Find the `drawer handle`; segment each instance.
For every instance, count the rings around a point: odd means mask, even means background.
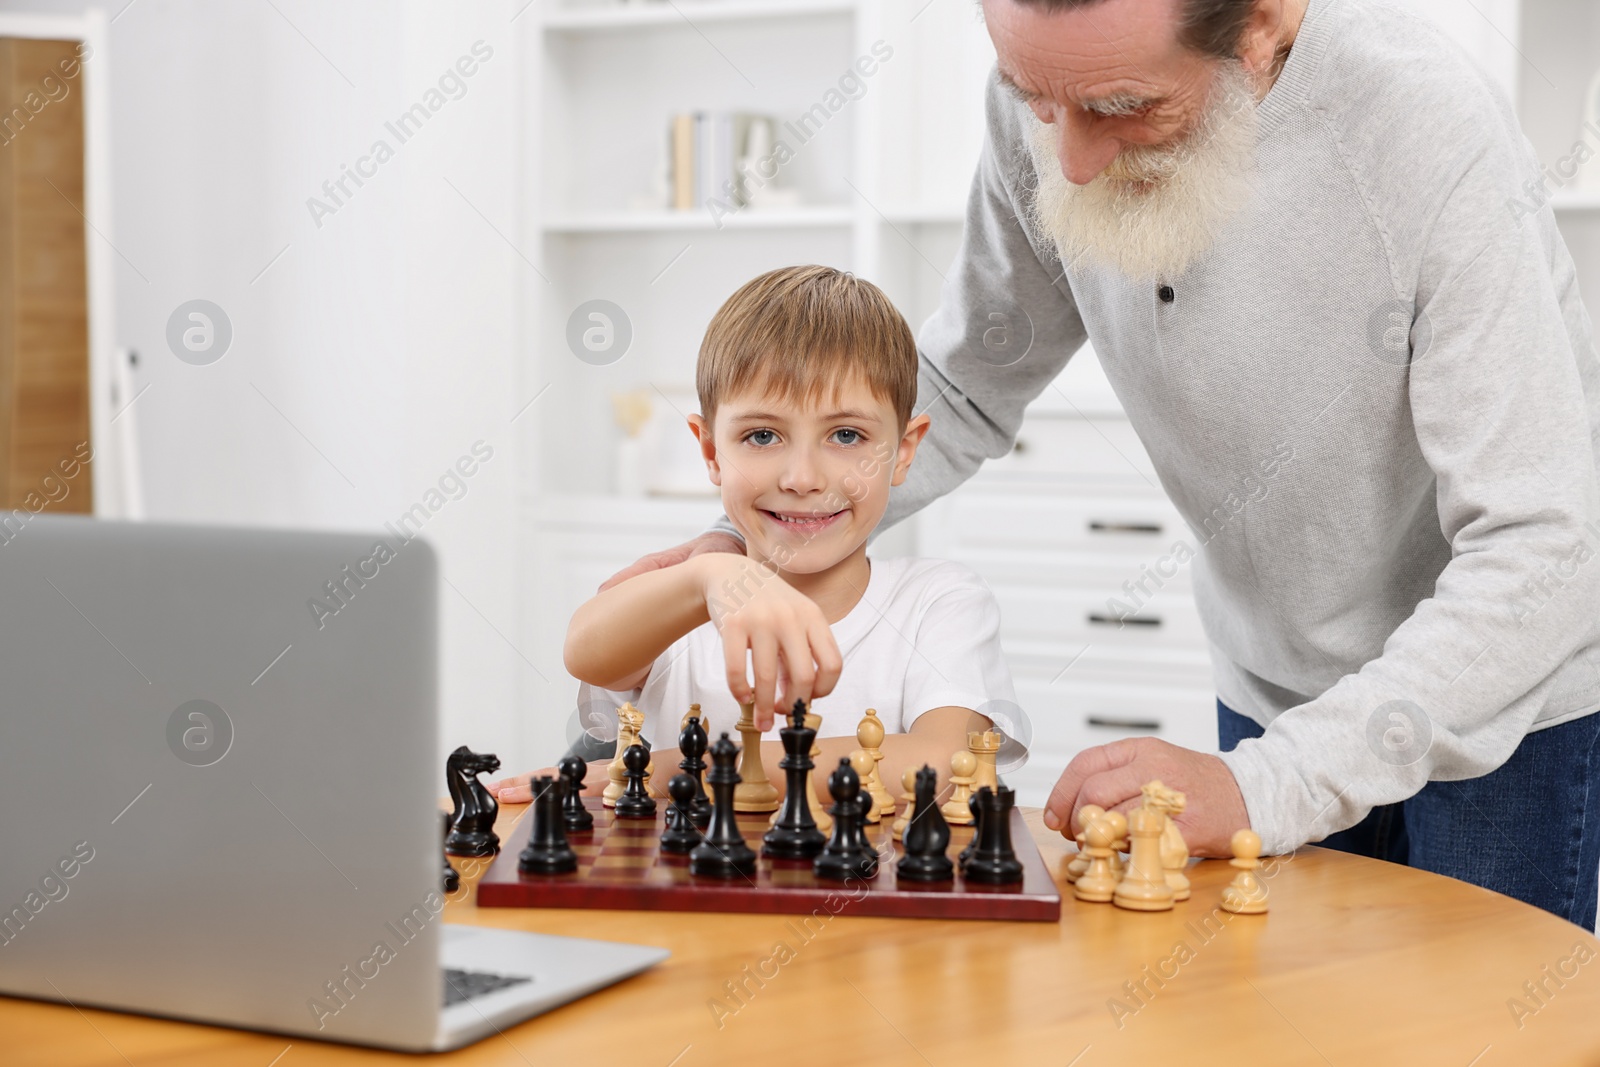
[[[1133,615],[1116,618],[1098,613],[1090,613],[1087,617],[1088,624],[1099,626],[1113,626],[1120,629],[1123,625],[1128,625],[1153,628],[1158,628],[1163,624],[1160,616],[1149,616]]]
[[[1020,454],[1027,451],[1027,447],[1024,440],[1021,438],[1017,438],[1014,442],[1012,452]]]
[[[1161,535],[1163,528],[1162,524],[1145,522],[1109,522],[1098,520],[1092,520],[1087,524],[1090,531],[1096,533],[1128,533],[1150,535]]]
[[[1150,720],[1115,718],[1092,715],[1087,715],[1085,721],[1090,727],[1148,731],[1158,731],[1162,728],[1159,720]]]

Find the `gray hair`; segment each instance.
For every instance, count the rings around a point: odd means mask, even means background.
[[[1220,58],[1235,58],[1248,18],[1254,9],[1256,0],[1184,0],[1178,30],[1178,40],[1186,47],[1200,54]],[[1044,9],[1048,14],[1092,6],[1102,0],[1014,0],[1018,3]]]

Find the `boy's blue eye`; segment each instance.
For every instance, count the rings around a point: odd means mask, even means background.
[[[835,431],[835,436],[842,435],[849,435],[849,439],[841,440],[840,443],[848,445],[858,443],[861,435],[859,431],[853,429],[843,428]]]
[[[774,432],[769,429],[757,429],[746,435],[746,441],[759,445],[764,445],[772,443],[771,438],[775,437]],[[763,439],[757,440],[758,436]]]

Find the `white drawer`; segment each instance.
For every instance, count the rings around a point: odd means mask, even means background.
[[[1053,683],[1041,678],[1020,676],[1015,679],[1018,700],[1032,726],[1031,757],[1066,761],[1083,749],[1125,737],[1151,736],[1196,750],[1214,752],[1217,747],[1215,696],[1210,689],[1159,688],[1076,681],[1069,676]]]
[[[1050,552],[1111,553],[1154,561],[1168,554],[1178,539],[1190,540],[1190,531],[1170,502],[1159,495],[1076,495],[1055,490],[1020,493],[1013,488],[1006,492],[957,490],[923,528],[931,555],[954,555],[973,550],[1028,550]]]
[[[1206,650],[1207,641],[1193,597],[1184,591],[1166,589],[1139,605],[1111,585],[1098,589],[1062,588],[1039,584],[1031,588],[991,583],[1001,610],[1003,642],[1055,643],[1067,647],[1093,646],[1108,649],[1170,649]]]
[[[1025,417],[1011,454],[986,464],[979,475],[985,480],[1066,480],[1096,483],[1159,486],[1153,465],[1140,440],[1125,417],[1082,418],[1055,414],[1030,414]]]

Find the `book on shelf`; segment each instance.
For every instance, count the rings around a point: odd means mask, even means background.
[[[723,213],[749,205],[753,190],[749,170],[761,162],[752,157],[752,150],[772,143],[771,131],[776,122],[769,116],[747,112],[703,111],[673,114],[668,121],[669,203],[674,210],[711,210],[714,202]],[[765,125],[752,143],[752,130]]]

